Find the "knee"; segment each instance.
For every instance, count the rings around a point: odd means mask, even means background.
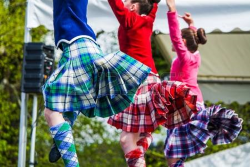
[[[45,107],[44,114],[45,118],[47,121],[50,120],[51,114],[52,114],[51,111],[52,110],[50,110],[46,108]]]
[[[126,146],[127,145],[129,141],[128,136],[124,135],[121,135],[120,138],[120,143],[122,147]]]
[[[46,108],[44,111],[45,118],[50,127],[53,126],[57,125],[61,123],[65,122],[64,117],[63,119],[62,113],[53,111]]]
[[[59,113],[53,111],[47,108],[45,108],[44,113],[45,118],[48,123],[52,121],[53,120],[55,120],[58,116]]]

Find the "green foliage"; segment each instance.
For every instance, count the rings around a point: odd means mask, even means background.
[[[19,117],[19,109],[20,107],[14,98],[13,97],[12,99],[10,94],[6,94],[2,88],[0,88],[0,95],[1,93],[0,100],[0,119],[1,117],[0,126],[0,166],[7,166],[13,164],[13,162],[16,162],[18,154],[18,149],[17,145],[18,141],[18,133],[19,121],[18,123]]]
[[[20,109],[20,87],[23,52],[24,30],[26,0],[0,0],[0,58],[1,59],[0,64],[0,115],[1,119],[0,124],[0,166],[17,166],[18,152],[19,123]],[[41,34],[35,32],[34,40],[40,39],[43,34],[44,30],[45,29],[39,28],[33,31],[43,31]],[[30,124],[30,118],[29,121]]]
[[[16,83],[17,79],[19,82],[21,77],[20,72],[21,68],[20,63],[22,60],[22,53],[24,33],[24,22],[25,14],[24,16],[25,4],[25,0],[20,0],[10,1],[9,6],[5,5],[5,1],[1,0],[0,3],[0,57],[1,61],[0,62],[0,80],[5,79],[10,83]]]
[[[20,84],[21,73],[20,75],[22,56],[22,50],[24,31],[24,17],[25,1],[21,0],[9,1],[9,4],[2,0],[0,2],[0,60],[1,58],[0,65],[0,95],[0,115],[1,119],[0,124],[0,166],[10,166],[17,163],[18,149],[17,145],[18,141],[19,114],[20,108],[20,99],[19,101],[20,94],[18,91]]]
[[[121,151],[120,145],[117,141],[109,143],[108,144],[105,140],[104,142],[100,144],[94,143],[85,147],[83,152],[79,153],[78,154],[80,161],[80,165],[82,166],[101,167],[126,167],[126,165],[122,150]]]
[[[167,162],[163,153],[164,145],[164,141],[160,141],[155,145],[151,145],[147,152],[146,153],[145,157],[146,159],[147,167],[165,167],[167,163],[165,162]]]
[[[49,32],[44,26],[40,26],[36,28],[34,28],[30,31],[32,38],[32,42],[41,42],[41,37],[42,37]]]

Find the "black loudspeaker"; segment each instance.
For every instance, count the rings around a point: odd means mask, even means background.
[[[42,86],[48,77],[50,76],[54,69],[54,47],[52,46],[47,46],[43,44],[45,43],[36,43],[30,42],[32,43],[26,43],[24,46],[24,52],[23,63],[22,76],[21,91],[25,93],[41,93],[42,91]]]
[[[43,48],[44,54],[45,52],[44,65],[44,83],[47,80],[54,70],[54,65],[55,59],[54,52],[55,54],[54,50],[54,46],[46,45]]]

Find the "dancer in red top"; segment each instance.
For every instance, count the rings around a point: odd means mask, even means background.
[[[151,38],[153,26],[153,23],[155,19],[158,6],[155,2],[153,5],[153,0],[124,0],[124,5],[121,0],[109,0],[109,3],[114,13],[120,24],[119,30],[118,31],[118,35],[120,50],[134,58],[138,60],[149,67],[150,67],[153,73],[157,74],[157,70],[156,70],[154,61],[152,57],[151,44]],[[160,0],[155,0],[157,2]]]
[[[195,110],[196,96],[190,95],[189,93],[189,89],[179,82],[166,82],[162,83],[159,77],[152,57],[151,44],[151,37],[153,28],[153,24],[155,19],[159,0],[124,0],[124,3],[120,0],[108,0],[109,3],[116,17],[120,24],[118,35],[120,50],[150,67],[153,70],[144,83],[138,89],[134,98],[134,102],[122,112],[113,116],[109,119],[108,123],[118,129],[122,129],[123,131],[120,138],[121,145],[124,152],[127,163],[129,167],[141,167],[146,166],[145,162],[144,155],[151,143],[152,139],[151,133],[160,125],[171,128],[188,122],[190,116]]]

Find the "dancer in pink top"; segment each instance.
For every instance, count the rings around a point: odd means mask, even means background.
[[[167,139],[166,137],[164,152],[168,162],[168,166],[173,167],[183,167],[183,163],[186,158],[203,152],[206,147],[207,140],[211,138],[213,144],[226,144],[232,142],[238,135],[242,127],[242,121],[234,111],[217,106],[213,106],[205,109],[202,94],[197,82],[198,70],[201,63],[201,58],[198,49],[199,44],[205,44],[207,41],[205,32],[203,28],[196,29],[194,26],[194,22],[190,13],[187,13],[183,16],[179,16],[176,11],[175,0],[165,0],[169,9],[167,13],[170,36],[173,46],[172,50],[177,53],[177,57],[172,61],[170,80],[173,81],[180,81],[186,84],[197,97],[197,101],[196,105],[198,113],[193,115],[190,122],[184,125],[168,130],[167,131]],[[178,16],[182,18],[188,25],[188,28],[180,29],[178,21]]]
[[[180,29],[177,17],[178,15],[174,8],[170,7],[170,11],[167,13],[169,28],[170,37],[172,42],[172,51],[176,52],[177,56],[173,61],[171,66],[170,75],[170,81],[180,81],[186,84],[190,88],[193,93],[197,95],[197,102],[196,104],[198,109],[200,110],[205,108],[204,105],[202,93],[198,85],[197,80],[198,72],[201,62],[201,57],[199,51],[197,50],[199,44],[205,44],[207,41],[205,32],[203,28],[199,28],[198,31],[194,26],[194,22],[192,18],[190,13],[185,13],[185,15],[180,17],[188,24],[188,28]],[[168,158],[167,156],[169,166],[175,164],[177,167],[179,158]],[[172,130],[168,130],[168,134],[169,136]]]
[[[197,101],[203,104],[203,99],[202,94],[197,82],[198,71],[201,63],[201,57],[199,51],[197,50],[199,44],[205,44],[207,41],[205,32],[203,28],[199,28],[198,31],[194,26],[194,22],[192,18],[190,13],[185,13],[185,15],[180,17],[187,23],[189,27],[184,29],[180,30],[179,24],[177,18],[177,11],[169,11],[167,14],[168,18],[170,35],[173,46],[172,50],[177,53],[177,57],[173,60],[170,73],[170,80],[175,81],[180,81],[186,84],[191,90],[191,91],[197,95]]]

